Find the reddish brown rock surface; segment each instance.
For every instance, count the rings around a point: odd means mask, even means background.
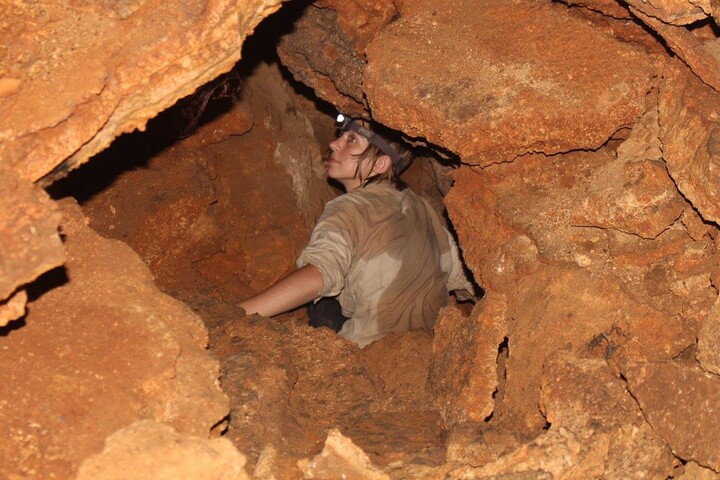
[[[429,380],[435,396],[435,400],[446,424],[459,424],[467,422],[482,422],[490,416],[494,409],[494,398],[499,382],[496,370],[498,351],[507,333],[507,300],[501,296],[490,294],[477,305],[469,316],[465,316],[458,307],[450,306],[443,309],[434,328],[433,355]]]
[[[355,51],[363,59],[365,48],[375,35],[400,15],[400,10],[406,7],[405,2],[388,2],[381,0],[318,0],[315,4],[321,8],[330,8],[337,11],[339,26],[351,42]]]
[[[330,429],[337,428],[367,453],[374,464],[382,466],[395,462],[442,464],[444,460],[444,430],[439,413],[433,410],[431,397],[425,385],[430,354],[430,340],[427,333],[418,332],[386,337],[362,352],[354,345],[325,328],[314,329],[291,319],[271,320],[255,316],[234,322],[226,322],[214,332],[217,352],[223,365],[223,387],[231,399],[231,418],[228,436],[248,457],[251,465],[272,472],[279,478],[297,478],[296,461],[311,457],[320,451]],[[211,314],[216,317],[232,318],[232,312],[218,306]],[[269,466],[263,466],[263,453],[271,445],[274,459]]]
[[[278,45],[278,53],[282,62],[292,73],[296,79],[311,87],[319,97],[331,103],[341,112],[352,114],[360,114],[368,108],[362,84],[365,65],[365,47],[382,28],[398,15],[396,3],[373,0],[320,0],[293,12],[300,17],[295,21],[293,30],[284,35]]]
[[[337,430],[332,430],[327,437],[323,451],[311,460],[301,460],[299,466],[306,479],[325,479],[330,480],[339,476],[344,479],[353,480],[390,480],[389,476],[373,465],[365,453]]]
[[[65,4],[46,2],[4,4],[3,9],[2,37],[12,39],[4,57],[0,104],[0,158],[4,166],[12,168],[24,178],[34,181],[63,164],[62,174],[105,148],[120,134],[143,128],[148,120],[201,85],[230,69],[240,57],[240,47],[244,39],[263,18],[279,8],[280,1],[247,0],[232,2],[211,0],[207,2],[193,2],[182,8],[157,2],[91,3],[76,1]]]
[[[281,60],[290,70],[296,79],[312,87],[319,97],[336,105],[339,111],[349,114],[360,114],[365,108],[362,87],[362,75],[364,60],[353,49],[350,41],[338,24],[338,15],[335,10],[328,8],[321,8],[311,5],[305,9],[292,32],[284,36],[278,46],[278,52]]]
[[[0,168],[0,253],[0,327],[22,316],[25,311],[26,294],[22,288],[47,271],[64,263],[65,255],[58,232],[60,213],[46,193],[20,177],[11,170]]]
[[[696,75],[715,90],[720,92],[720,52],[717,47],[717,36],[714,30],[714,26],[717,22],[719,12],[717,6],[712,2],[704,0],[698,2],[663,0],[649,2],[642,0],[629,0],[627,4],[631,12],[659,35],[669,47],[692,71]]]
[[[590,10],[599,12],[611,18],[626,19],[631,18],[631,15],[627,8],[626,8],[615,0],[562,0],[563,2],[573,6],[578,6],[586,8]]]
[[[218,365],[205,350],[207,334],[199,318],[185,305],[161,293],[157,288],[147,268],[127,245],[100,237],[89,228],[77,204],[70,200],[63,202],[63,230],[68,258],[64,268],[55,270],[37,288],[45,287],[46,291],[34,291],[33,300],[23,326],[3,337],[0,352],[0,377],[4,388],[0,413],[4,433],[0,437],[0,448],[4,453],[0,466],[0,477],[27,476],[37,478],[70,478],[84,458],[101,450],[104,439],[116,430],[140,419],[151,419],[173,425],[180,433],[204,436],[227,414],[227,399],[217,386]]]
[[[570,222],[577,226],[594,226],[636,235],[645,238],[654,238],[667,229],[680,217],[686,206],[684,199],[676,192],[675,186],[667,171],[660,142],[657,110],[653,108],[646,113],[633,128],[631,135],[618,149],[616,159],[600,168],[590,180],[588,195],[578,207]]]
[[[599,147],[618,129],[632,125],[644,110],[644,96],[652,86],[655,69],[644,50],[616,40],[577,18],[564,14],[565,7],[538,2],[508,4],[503,2],[456,0],[452,2],[425,2],[413,5],[412,10],[378,34],[369,46],[364,88],[375,118],[389,126],[448,148],[462,157],[465,162],[481,165],[507,161],[529,152],[553,153]]]
[[[622,381],[613,376],[604,360],[578,358],[563,352],[548,361],[542,376],[542,405],[550,427],[533,441],[478,468],[459,468],[449,478],[512,478],[513,473],[520,478],[523,473],[534,478],[600,478],[616,479],[639,478],[666,479],[672,472],[672,455],[665,444],[645,421],[636,403],[628,393]]]
[[[697,359],[705,370],[715,374],[720,375],[720,298],[714,305],[704,322],[702,327],[698,335],[698,344]]]
[[[668,66],[660,100],[660,121],[663,150],[670,174],[681,191],[706,220],[716,222],[720,221],[720,130],[717,112],[720,107],[720,94],[707,87],[693,75],[680,67],[676,62]]]
[[[194,480],[201,478],[209,480],[250,480],[244,471],[245,459],[227,439],[210,439],[180,435],[169,426],[151,421],[139,421],[109,436],[102,452],[85,460],[80,467],[77,480],[117,480],[126,479],[130,476],[137,480],[154,480],[161,479]]]
[[[709,14],[710,1],[704,0],[699,1],[685,0],[654,0],[649,2],[640,0],[628,0],[626,3],[630,6],[648,16],[659,20],[666,24],[683,25],[689,24],[707,18]]]
[[[720,383],[717,376],[706,373],[699,369],[671,363],[644,363],[640,364],[630,364],[623,368],[623,374],[627,378],[629,391],[637,400],[645,416],[657,434],[665,440],[676,455],[685,460],[693,460],[700,465],[710,468],[716,472],[720,472],[720,451],[717,447],[720,441],[720,416],[717,412],[720,408]]]
[[[609,174],[611,182],[599,183],[597,178],[627,155],[620,150],[616,161],[611,149],[591,154],[575,154],[550,158],[541,156],[527,157],[474,172],[466,167],[457,172],[455,186],[447,198],[449,213],[458,232],[464,255],[479,282],[488,289],[489,295],[496,291],[509,298],[507,331],[509,352],[504,400],[496,409],[494,419],[533,430],[542,427],[543,421],[536,406],[535,388],[545,357],[557,349],[569,348],[578,354],[588,351],[610,358],[670,359],[695,342],[695,337],[716,296],[710,280],[716,270],[712,238],[701,234],[694,241],[682,223],[663,216],[651,217],[643,215],[644,201],[625,211],[635,218],[664,233],[652,241],[624,233],[607,224],[602,228],[608,208],[595,208],[580,225],[573,222],[575,212],[598,187],[609,188],[615,198],[625,193],[628,181]],[[670,183],[666,176],[654,191],[670,199],[669,205],[680,205],[677,194],[660,186]],[[643,183],[653,186],[653,176],[639,175]],[[644,193],[654,190],[640,187]]]
[[[719,474],[708,468],[703,467],[694,462],[688,462],[682,470],[682,473],[677,478],[681,480],[716,480],[720,478],[720,474]]]

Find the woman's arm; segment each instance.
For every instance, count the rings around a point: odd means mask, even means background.
[[[302,305],[316,298],[323,287],[323,280],[319,270],[309,263],[276,283],[263,292],[251,298],[238,303],[238,306],[243,308],[248,315],[256,313],[266,317],[270,317],[287,311]]]

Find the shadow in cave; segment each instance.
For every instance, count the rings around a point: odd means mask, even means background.
[[[56,199],[72,196],[81,204],[100,192],[109,188],[121,174],[137,169],[147,168],[151,159],[158,155],[178,141],[189,136],[200,126],[228,112],[239,95],[241,83],[237,64],[232,70],[200,88],[193,94],[180,100],[174,105],[149,121],[145,131],[136,131],[121,135],[105,150],[97,154],[80,167],[72,171],[65,177],[52,183],[46,190],[50,196]]]
[[[55,199],[72,196],[81,204],[112,185],[121,174],[137,169],[146,168],[150,160],[178,141],[191,135],[201,126],[227,113],[243,94],[243,81],[262,63],[280,63],[275,48],[281,36],[292,31],[294,22],[312,2],[306,0],[288,3],[260,24],[252,35],[243,42],[241,60],[228,72],[200,87],[192,94],[178,100],[175,104],[148,121],[145,131],[136,131],[124,134],[115,139],[109,147],[94,156],[78,168],[50,184],[45,190]],[[332,114],[332,105],[317,98],[311,88],[295,80],[287,70],[282,66],[283,75],[299,95],[306,97],[315,103],[318,110]]]
[[[4,326],[0,327],[0,337],[7,337],[13,332],[21,329],[26,326],[25,315],[15,320],[9,322]]]
[[[48,292],[67,283],[69,279],[65,266],[60,266],[46,272],[39,277],[34,281],[27,285],[26,289],[27,297],[27,305],[31,305],[35,301]],[[0,337],[7,337],[14,331],[22,329],[26,324],[26,314],[4,326],[0,327]]]

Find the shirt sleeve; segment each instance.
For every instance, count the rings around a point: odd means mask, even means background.
[[[341,202],[339,198],[327,204],[317,224],[311,234],[310,240],[296,262],[297,269],[309,264],[316,267],[321,274],[323,281],[323,287],[318,296],[337,296],[344,287],[344,282],[351,264],[354,250],[354,227],[348,202]]]
[[[469,299],[475,296],[475,291],[473,286],[467,277],[460,258],[459,249],[454,239],[448,230],[443,228],[448,238],[450,249],[451,269],[448,277],[447,286],[447,291],[455,291],[458,297],[462,300]],[[465,296],[463,291],[468,292]]]

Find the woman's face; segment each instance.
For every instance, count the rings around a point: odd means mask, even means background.
[[[364,169],[370,170],[369,162],[366,160],[358,171],[357,165],[360,160],[359,156],[368,148],[369,142],[364,136],[352,131],[345,131],[340,136],[330,143],[330,154],[327,165],[327,173],[329,177],[335,179],[343,185],[348,193],[361,185],[360,175],[365,179],[369,173],[364,171]]]

